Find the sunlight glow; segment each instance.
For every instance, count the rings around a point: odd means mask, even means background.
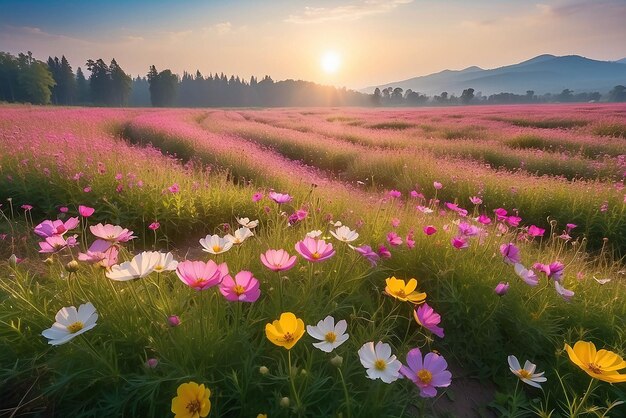
[[[321,61],[321,66],[324,72],[331,74],[336,73],[339,69],[341,65],[341,58],[338,53],[332,51],[328,51],[322,56]]]

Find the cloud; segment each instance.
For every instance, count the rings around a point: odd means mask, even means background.
[[[596,0],[592,2],[576,0],[577,1],[563,1],[554,5],[538,4],[537,7],[546,15],[551,17],[560,18],[575,15],[584,15],[588,13],[594,13],[600,11],[604,14],[617,14],[626,17],[626,2],[623,0]]]
[[[352,3],[333,7],[306,7],[302,13],[289,16],[285,21],[290,23],[301,24],[308,24],[332,21],[354,21],[365,17],[389,12],[401,5],[410,3],[414,0],[363,0]]]

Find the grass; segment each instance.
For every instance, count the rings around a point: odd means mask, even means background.
[[[412,128],[416,126],[415,124],[402,121],[387,121],[379,123],[370,125],[369,124],[369,128],[373,129],[384,130],[404,130]]]
[[[604,123],[605,124],[600,124],[595,127],[593,131],[596,135],[605,136],[626,138],[626,124],[612,123],[614,124]]]
[[[578,119],[556,118],[551,118],[540,120],[534,120],[522,118],[494,118],[494,120],[505,122],[507,122],[513,125],[523,127],[530,127],[544,129],[570,129],[579,127],[583,127],[589,124],[590,122],[586,120]]]

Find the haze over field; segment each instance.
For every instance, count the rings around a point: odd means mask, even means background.
[[[3,50],[14,54],[30,50],[37,59],[65,55],[75,68],[96,55],[109,62],[113,57],[133,76],[146,74],[151,64],[182,75],[183,71],[222,72],[244,77],[270,75],[276,80],[291,78],[359,89],[437,72],[445,69],[458,70],[469,67],[494,68],[523,61],[542,54],[579,55],[602,61],[615,61],[626,57],[626,2],[622,0],[602,0],[591,2],[576,0],[516,1],[479,0],[471,2],[454,1],[398,0],[286,1],[258,2],[243,0],[226,2],[190,1],[125,1],[91,2],[24,0],[3,0],[0,4],[0,44]]]

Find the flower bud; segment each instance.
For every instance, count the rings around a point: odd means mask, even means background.
[[[335,355],[330,361],[331,365],[335,366],[336,367],[341,367],[343,362],[343,358],[340,356],[339,355]]]
[[[152,369],[156,368],[159,362],[158,361],[156,358],[150,358],[145,362],[145,366]]]
[[[18,257],[14,254],[13,254],[9,257],[8,261],[10,266],[15,268],[18,262]]]
[[[269,369],[265,366],[261,366],[259,369],[259,373],[262,375],[267,375],[269,373]]]
[[[168,317],[167,321],[169,326],[172,327],[176,327],[181,324],[180,318],[176,315],[172,315]]]
[[[75,260],[70,260],[65,266],[66,271],[73,273],[79,270],[79,263]]]
[[[510,284],[508,283],[501,282],[495,287],[494,291],[498,296],[502,296],[506,294],[508,292]]]
[[[282,399],[281,397],[280,403],[279,403],[281,407],[286,408],[288,408],[290,405],[290,401],[289,397],[283,397]]]
[[[44,263],[48,265],[52,265],[54,262],[53,258],[51,257],[49,257],[44,260]]]

